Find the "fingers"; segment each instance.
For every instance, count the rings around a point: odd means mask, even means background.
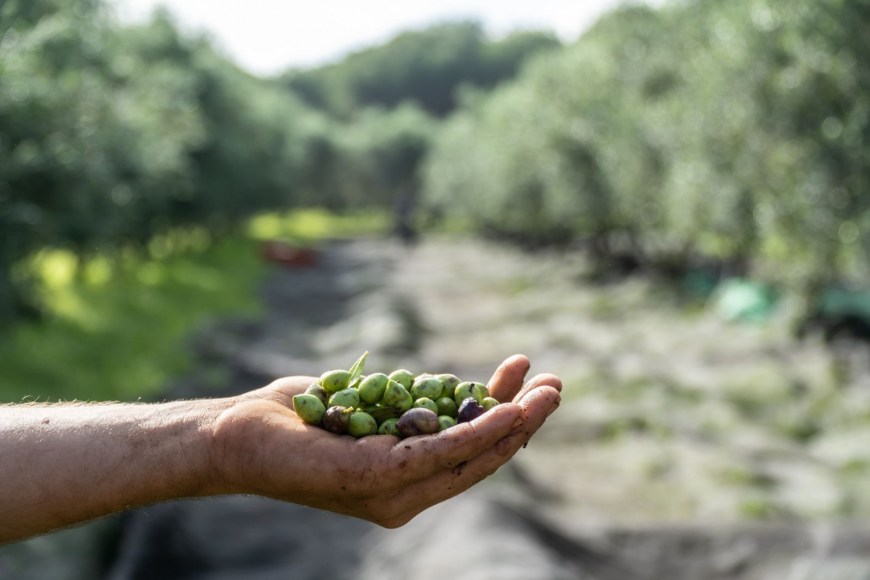
[[[405,487],[395,496],[397,521],[408,521],[415,515],[432,505],[446,500],[468,489],[493,473],[519,450],[543,424],[548,416],[558,407],[561,397],[559,391],[549,386],[541,386],[526,395],[520,402],[520,406],[525,416],[525,421],[523,425],[474,457],[449,469],[444,469],[430,478]]]
[[[543,386],[548,386],[561,393],[562,385],[561,379],[555,375],[546,373],[537,375],[532,378],[521,388],[514,398],[514,402],[517,402],[521,400],[533,391]]]
[[[444,470],[449,470],[478,455],[485,450],[490,448],[513,431],[520,429],[524,421],[522,408],[518,404],[506,403],[495,407],[474,421],[457,425],[435,435],[413,437],[399,441],[392,449],[393,462],[399,469],[403,485],[411,484],[429,477]]]
[[[530,367],[530,363],[527,357],[523,355],[513,355],[504,361],[495,372],[487,385],[491,396],[501,402],[512,401],[522,386],[524,378]]]

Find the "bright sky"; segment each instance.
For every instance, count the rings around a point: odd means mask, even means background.
[[[145,20],[157,5],[167,6],[185,29],[209,34],[217,45],[238,63],[252,72],[267,75],[279,72],[291,66],[310,66],[337,59],[349,52],[385,41],[401,31],[445,20],[472,19],[482,22],[488,32],[497,35],[519,28],[543,28],[555,31],[563,40],[573,40],[603,12],[620,4],[620,0],[370,0],[364,2],[349,0],[316,0],[312,2],[296,2],[284,0],[111,0],[125,21]]]

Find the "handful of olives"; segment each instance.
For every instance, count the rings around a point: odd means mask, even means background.
[[[294,411],[306,422],[337,434],[348,434],[358,438],[376,434],[388,434],[403,437],[436,433],[463,422],[471,421],[499,403],[496,399],[490,397],[486,386],[479,382],[463,381],[451,374],[415,374],[405,369],[396,370],[388,374],[380,373],[362,374],[368,353],[366,351],[349,370],[332,370],[326,372],[303,393],[293,396]]]

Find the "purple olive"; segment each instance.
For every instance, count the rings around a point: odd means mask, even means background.
[[[350,416],[353,411],[352,407],[332,406],[327,409],[323,417],[323,427],[329,431],[338,434],[343,434],[347,432]]]
[[[409,410],[400,417],[397,423],[397,427],[402,436],[409,437],[419,435],[438,433],[440,426],[437,414],[426,408],[418,407]]]
[[[473,397],[468,397],[464,399],[459,407],[458,414],[458,423],[468,422],[473,420],[485,413],[485,408]]]

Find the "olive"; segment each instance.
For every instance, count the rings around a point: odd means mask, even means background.
[[[452,397],[443,396],[435,401],[438,410],[438,414],[453,417],[457,416],[458,407]]]
[[[484,408],[474,397],[468,397],[460,404],[458,412],[458,422],[460,423],[472,421],[486,412]]]
[[[327,409],[323,417],[323,427],[329,431],[338,434],[343,434],[347,431],[350,415],[354,410],[350,408],[337,406],[334,406]]]
[[[346,388],[348,388],[351,375],[347,370],[331,370],[322,374],[319,380],[321,386],[329,393],[334,393]]]
[[[398,403],[393,407],[401,413],[405,412],[412,408],[414,400],[410,393],[403,389],[402,397]]]
[[[319,398],[313,394],[297,394],[292,398],[293,408],[298,416],[308,423],[316,425],[320,424],[326,410],[326,408]]]
[[[410,371],[405,369],[399,369],[394,371],[389,375],[389,379],[396,381],[406,389],[410,389],[413,383],[415,378],[414,374]]]
[[[416,378],[412,386],[410,392],[414,400],[425,397],[433,400],[438,398],[443,390],[443,385],[440,380],[439,380],[433,376],[424,376]]]
[[[360,402],[360,396],[358,390],[351,387],[348,387],[337,392],[331,395],[329,399],[329,406],[357,407]]]
[[[366,406],[364,410],[374,418],[379,423],[392,418],[397,418],[400,413],[395,407],[390,406],[386,406],[380,403]]]
[[[324,408],[328,406],[328,394],[318,382],[313,383],[305,390],[305,394],[311,394],[317,396],[321,401],[324,406]]]
[[[439,424],[439,431],[442,431],[456,425],[457,421],[452,417],[444,415],[440,415],[438,418]]]
[[[347,429],[347,433],[355,437],[359,438],[376,433],[378,427],[374,417],[363,411],[355,411],[350,414]]]
[[[435,413],[428,409],[424,408],[413,408],[404,413],[397,421],[397,427],[400,433],[406,437],[420,435],[437,433],[440,428],[438,417]]]
[[[483,399],[489,396],[489,392],[487,387],[481,383],[477,382],[472,382],[472,395],[480,404]]]
[[[359,394],[359,398],[366,403],[375,403],[381,400],[389,380],[388,376],[382,373],[374,373],[362,380],[358,388]]]
[[[455,389],[454,396],[454,401],[458,408],[467,397],[473,397],[472,387],[473,383],[465,381],[457,385]]]
[[[378,428],[377,434],[385,434],[397,436],[401,435],[399,431],[397,426],[398,418],[390,418],[383,421]]]
[[[487,411],[500,404],[498,400],[492,397],[487,396],[483,398],[481,404],[486,411]]]
[[[440,397],[449,397],[452,399],[454,396],[456,386],[462,381],[455,375],[448,373],[440,374],[435,376],[443,384],[443,390]]]
[[[438,414],[438,407],[436,403],[431,399],[426,397],[422,397],[413,402],[412,408],[425,408],[430,410],[434,413]]]
[[[381,402],[382,405],[392,407],[402,413],[412,407],[413,400],[409,392],[397,382],[390,380],[387,385]]]

